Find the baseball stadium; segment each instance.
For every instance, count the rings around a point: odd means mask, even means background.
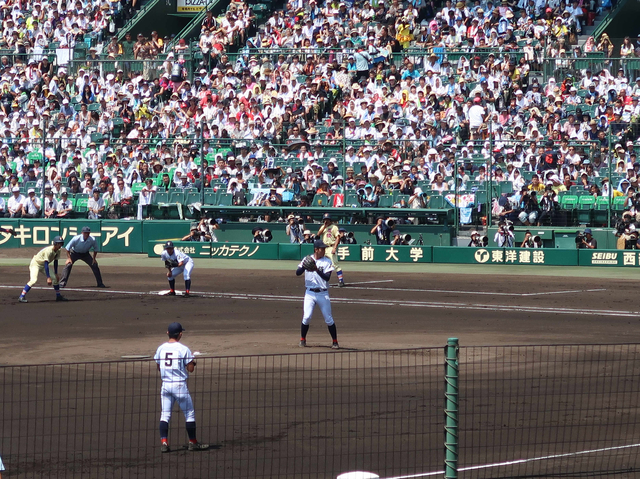
[[[637,285],[640,277],[640,37],[637,25],[640,3],[627,0],[433,0],[304,0],[296,1],[146,0],[94,1],[6,0],[0,7],[0,315],[6,346],[0,350],[0,478],[262,478],[339,479],[640,477],[640,311]]]

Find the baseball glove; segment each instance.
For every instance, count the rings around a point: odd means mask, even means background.
[[[167,269],[171,269],[179,266],[179,262],[175,260],[166,260],[165,262],[165,266]]]
[[[317,268],[315,260],[312,256],[307,256],[303,259],[302,264],[302,266],[305,270],[310,271],[315,271]]]

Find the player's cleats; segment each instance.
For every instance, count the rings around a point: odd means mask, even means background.
[[[190,292],[188,291],[184,291],[186,292],[182,295],[185,297],[190,297]]]
[[[175,291],[171,291],[166,295],[172,296],[176,296],[176,292]]]
[[[306,339],[301,339],[299,343],[299,347],[306,347]]]
[[[337,341],[336,341],[332,343],[331,349],[339,349],[339,345]]]
[[[67,298],[61,295],[60,295],[56,297],[56,302],[63,302],[70,301]]]
[[[170,448],[167,443],[162,443],[161,448],[161,453],[166,453],[170,452]]]
[[[345,287],[346,286],[344,282],[345,281],[340,281],[338,286],[341,288]]]
[[[61,282],[57,285],[61,288],[65,288],[66,287],[66,283],[65,282]]]
[[[201,451],[208,450],[210,446],[207,444],[203,444],[196,442],[197,443],[192,443],[190,442],[188,446],[188,450],[191,451]]]
[[[103,284],[100,284],[95,287],[99,288],[107,288],[107,286]]]
[[[21,296],[18,298],[20,303],[26,303],[29,301],[23,296]]]

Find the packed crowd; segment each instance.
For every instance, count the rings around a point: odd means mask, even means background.
[[[254,30],[255,15],[247,4],[235,1],[219,19],[207,12],[198,43],[204,57],[192,81],[182,56],[188,47],[183,39],[172,45],[157,36],[108,40],[97,22],[119,4],[75,4],[54,9],[35,2],[29,18],[5,14],[3,38],[59,40],[53,31],[80,28],[80,36],[102,33],[100,49],[117,59],[144,58],[166,53],[160,71],[136,70],[141,63],[121,61],[112,73],[90,61],[74,75],[34,52],[1,60],[0,133],[0,192],[11,192],[15,186],[32,181],[55,194],[107,195],[111,204],[130,206],[138,195],[143,205],[150,204],[157,189],[217,187],[234,196],[234,202],[269,206],[287,201],[309,206],[316,196],[355,191],[362,206],[376,206],[382,197],[396,190],[410,199],[401,206],[426,207],[432,193],[476,191],[481,183],[511,181],[513,193],[499,199],[502,212],[509,211],[508,203],[522,205],[521,192],[551,190],[556,195],[577,186],[597,195],[627,194],[637,186],[636,140],[640,78],[630,78],[626,69],[588,68],[561,77],[541,80],[536,73],[541,58],[556,54],[577,57],[599,49],[610,55],[605,34],[597,46],[573,47],[575,36],[602,6],[596,2],[482,1],[437,4],[422,0],[408,5],[397,0],[390,3],[292,2]],[[233,57],[226,49],[237,42],[248,47]],[[135,215],[133,208],[119,208],[119,215]],[[611,161],[617,178],[605,178]],[[635,55],[635,47],[625,42],[627,56]],[[248,195],[254,186],[268,194]],[[90,21],[76,22],[91,12]],[[538,219],[528,215],[525,222],[535,223]],[[205,157],[202,176],[199,157]]]

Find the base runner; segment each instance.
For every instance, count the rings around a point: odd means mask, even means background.
[[[170,340],[159,346],[154,357],[162,379],[161,398],[161,416],[159,426],[162,453],[170,452],[168,441],[169,422],[171,417],[173,405],[177,402],[185,417],[187,434],[189,438],[188,451],[200,451],[209,449],[209,445],[199,443],[196,438],[196,431],[195,412],[192,399],[187,386],[188,373],[193,373],[196,365],[196,360],[188,347],[180,343],[184,330],[180,323],[174,322],[168,326],[167,334]]]
[[[55,236],[52,245],[43,249],[34,256],[31,261],[29,266],[30,276],[30,280],[25,286],[19,298],[19,302],[23,303],[27,303],[26,295],[37,281],[40,273],[43,272],[46,276],[48,285],[52,285],[56,293],[56,301],[69,301],[60,294],[58,268],[58,264],[63,243],[63,239],[59,236]],[[54,276],[51,276],[49,267],[53,262],[54,272]]]
[[[332,223],[332,219],[330,213],[325,213],[323,216],[323,224],[320,228],[317,235],[323,241],[327,248],[325,255],[331,262],[339,280],[339,287],[344,287],[345,285],[342,269],[338,263],[338,260],[336,252],[340,241],[338,226]]]
[[[330,260],[325,255],[325,250],[328,246],[321,240],[314,241],[314,255],[305,257],[299,265],[296,271],[296,276],[305,275],[305,286],[306,290],[304,299],[303,316],[301,328],[301,337],[299,347],[306,347],[306,336],[309,329],[309,324],[315,305],[319,306],[332,338],[332,349],[338,349],[337,330],[332,316],[330,299],[328,292],[328,282],[330,279],[333,266]]]
[[[170,287],[169,295],[175,296],[175,277],[183,273],[185,284],[185,290],[184,297],[190,297],[191,280],[190,276],[194,266],[193,259],[181,251],[176,249],[172,241],[167,241],[164,246],[164,250],[161,255],[161,258],[164,262],[167,269],[168,269],[167,276]]]

